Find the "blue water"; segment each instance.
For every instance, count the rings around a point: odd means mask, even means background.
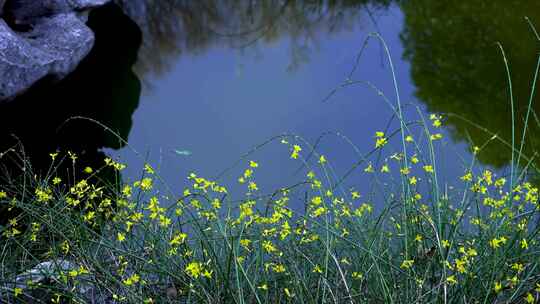
[[[376,12],[373,20],[365,13],[359,14],[350,29],[329,34],[322,31],[315,32],[309,41],[308,60],[291,70],[291,37],[285,34],[270,43],[260,42],[255,46],[240,50],[224,46],[214,46],[194,54],[183,54],[169,60],[167,71],[157,75],[140,75],[145,84],[140,104],[133,117],[133,127],[129,135],[129,146],[118,151],[107,151],[130,164],[125,177],[132,180],[139,177],[144,160],[159,168],[159,173],[175,193],[181,192],[187,183],[186,177],[191,171],[210,179],[232,165],[244,154],[273,136],[287,133],[298,135],[313,145],[321,134],[328,131],[337,132],[349,138],[358,148],[361,153],[367,153],[374,148],[374,132],[385,129],[392,116],[392,110],[373,89],[360,85],[352,86],[338,91],[324,103],[325,97],[346,80],[364,41],[370,33],[379,32],[388,46],[395,69],[401,102],[410,105],[406,119],[417,119],[416,106],[426,115],[425,106],[414,97],[414,85],[410,78],[410,64],[403,59],[403,49],[399,35],[403,29],[404,17],[397,5]],[[260,189],[266,193],[305,179],[306,169],[298,172],[301,161],[289,159],[290,150],[277,139],[252,154],[220,180],[232,190],[233,196],[239,197],[246,190],[236,182],[251,159],[260,162],[254,177]],[[381,43],[372,38],[352,79],[369,81],[385,93],[395,106],[396,98],[389,62]],[[325,136],[317,150],[326,156],[338,176],[342,175],[360,159],[351,146],[338,136]],[[441,179],[456,183],[456,177],[464,171],[458,159],[459,155],[469,157],[465,145],[455,144],[446,136],[451,148],[438,149]],[[372,178],[364,173],[362,164],[343,184],[343,189],[355,188],[362,193],[369,191]],[[390,143],[399,152],[399,140],[398,136]],[[188,150],[192,155],[178,155],[174,150]],[[302,156],[308,156],[308,147],[303,144]],[[398,126],[395,119],[389,130],[395,130]],[[389,157],[388,149],[382,155]]]

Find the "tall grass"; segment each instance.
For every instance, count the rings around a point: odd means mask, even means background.
[[[525,180],[531,164],[520,165],[522,146],[512,148],[518,159],[512,162],[510,181],[476,164],[475,157],[483,148],[477,147],[455,190],[439,182],[436,152],[443,141],[440,129],[445,115],[433,114],[426,118],[418,109],[418,118],[410,121],[404,115],[394,71],[391,65],[395,88],[395,103],[379,91],[381,97],[392,109],[399,124],[395,129],[377,131],[370,149],[364,153],[344,136],[340,135],[359,156],[352,169],[368,176],[380,194],[366,197],[355,191],[345,190],[329,159],[299,136],[289,135],[278,136],[262,145],[280,144],[291,159],[291,164],[301,163],[306,177],[292,186],[266,193],[255,184],[259,165],[248,153],[241,162],[244,173],[236,179],[217,182],[192,174],[188,178],[189,183],[179,196],[170,191],[150,164],[144,165],[141,178],[132,183],[123,183],[119,177],[113,184],[100,179],[100,172],[112,170],[119,176],[126,165],[107,158],[101,167],[70,174],[80,178],[67,181],[56,169],[63,163],[78,162],[74,154],[51,154],[51,170],[40,176],[33,173],[27,160],[22,158],[23,174],[0,187],[0,202],[15,214],[0,230],[0,302],[107,303],[502,303],[538,302],[540,297],[539,199],[537,186]],[[246,190],[245,197],[237,201],[230,197],[226,186],[219,183],[240,183]],[[349,79],[342,87],[359,82]],[[17,153],[9,150],[2,157]]]

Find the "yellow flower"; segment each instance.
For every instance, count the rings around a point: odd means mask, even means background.
[[[522,239],[520,243],[521,244],[521,248],[526,250],[527,248],[528,250],[528,243],[526,239]]]
[[[22,294],[23,290],[22,288],[17,287],[15,288],[14,289],[14,297],[17,297]]]
[[[86,168],[85,166],[84,172],[88,174],[90,174],[94,171],[93,170],[92,168],[87,166]]]
[[[364,172],[369,173],[373,173],[374,171],[374,169],[371,163],[369,163],[367,167],[364,170]]]
[[[188,235],[185,233],[178,233],[177,235],[173,237],[169,243],[171,246],[175,246],[183,243],[186,239]]]
[[[145,164],[144,167],[145,172],[152,175],[152,174],[156,173],[155,172],[151,165],[149,164]]]
[[[352,278],[355,279],[362,279],[363,277],[362,273],[358,272],[356,272],[356,271],[352,273]]]
[[[404,260],[401,265],[400,268],[404,269],[408,269],[411,268],[414,263],[414,260]]]
[[[324,155],[321,155],[318,162],[321,164],[323,164],[327,162],[327,161]]]
[[[294,294],[291,293],[288,288],[284,288],[284,291],[287,297],[291,298],[294,297]]]
[[[503,236],[499,238],[495,238],[489,241],[489,245],[493,248],[495,249],[499,248],[501,244],[505,244],[507,240],[507,238]]]
[[[450,284],[452,285],[457,284],[458,281],[457,280],[455,277],[455,275],[450,275],[452,276],[447,277],[447,280],[446,281]]]
[[[433,173],[434,172],[433,167],[434,166],[428,165],[427,165],[423,167],[425,171],[429,173]]]
[[[255,168],[259,167],[258,166],[258,163],[254,161],[250,160],[250,164],[249,162],[250,167]]]
[[[49,154],[53,162],[55,160],[58,155],[58,152],[54,152],[56,153],[51,153]]]
[[[442,242],[441,242],[443,247],[446,248],[450,246],[450,242],[447,240],[442,240]]]
[[[381,172],[383,173],[387,173],[391,171],[390,170],[388,164],[384,164],[381,168]]]
[[[500,292],[502,288],[502,284],[499,282],[494,282],[494,286],[493,288],[496,293]]]
[[[524,299],[526,303],[530,303],[531,304],[535,302],[535,297],[529,292]]]
[[[248,186],[248,189],[251,191],[257,191],[258,189],[257,184],[254,182],[250,182]]]
[[[406,142],[413,142],[414,140],[412,136],[411,135],[407,135],[405,139]]]
[[[297,159],[299,155],[299,152],[303,149],[298,145],[294,145],[293,147],[293,151],[290,157],[294,159]]]
[[[191,262],[186,266],[185,270],[188,275],[194,278],[198,278],[201,274],[203,270],[202,268],[202,264],[198,262]]]
[[[312,272],[322,274],[323,272],[319,265],[315,265],[315,266]]]
[[[0,191],[0,199],[3,199],[7,197],[7,193],[4,191]]]
[[[408,175],[410,173],[410,169],[408,167],[404,167],[400,169],[400,173],[403,175]]]
[[[117,239],[119,242],[123,242],[125,239],[125,234],[120,232],[118,232],[117,235]]]
[[[140,280],[140,276],[136,274],[134,274],[124,280],[123,279],[123,283],[127,286],[130,286],[139,282]]]

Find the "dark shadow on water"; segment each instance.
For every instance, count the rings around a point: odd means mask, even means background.
[[[94,168],[102,167],[106,156],[100,149],[105,148],[119,149],[123,146],[119,139],[96,124],[85,120],[69,120],[70,117],[79,116],[87,117],[100,122],[115,131],[122,139],[127,140],[132,124],[132,115],[138,106],[141,90],[140,80],[131,69],[137,59],[137,53],[143,39],[139,27],[116,6],[111,4],[92,11],[89,17],[88,25],[96,34],[95,46],[74,72],[58,83],[52,83],[47,79],[42,81],[27,93],[6,104],[0,104],[0,152],[18,144],[17,153],[23,147],[25,155],[30,160],[32,174],[45,175],[51,163],[50,153],[58,150],[62,152],[72,151],[78,155],[75,172],[87,166]],[[16,177],[21,175],[20,167],[21,163],[8,153],[1,160],[0,183],[6,183],[6,177]],[[56,172],[67,181],[72,173],[71,161],[67,162]],[[113,172],[104,170],[99,179],[105,181],[115,178]],[[2,214],[0,221],[6,217]]]
[[[455,2],[423,0],[403,1],[401,7],[405,16],[405,28],[402,37],[406,52],[405,56],[411,63],[411,76],[416,88],[416,96],[427,105],[429,111],[456,114],[447,117],[446,124],[455,140],[469,142],[473,145],[480,146],[489,141],[494,134],[509,144],[512,140],[510,94],[503,57],[497,43],[501,43],[505,51],[510,68],[515,102],[516,124],[515,129],[516,146],[519,150],[527,110],[533,77],[540,48],[540,44],[524,17],[528,16],[535,25],[540,29],[540,1],[493,1],[479,0]],[[491,141],[478,155],[479,160],[485,164],[501,168],[509,164],[511,157],[510,147],[498,140]],[[525,141],[524,153],[531,158],[540,148],[540,121],[534,114],[540,111],[540,96],[537,92],[534,99]],[[486,129],[493,133],[486,132],[471,123]],[[522,158],[521,165],[527,163]]]

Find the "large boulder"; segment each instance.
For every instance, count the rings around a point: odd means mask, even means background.
[[[11,99],[46,77],[58,80],[63,78],[74,70],[82,59],[89,53],[93,46],[95,37],[93,33],[85,24],[88,10],[109,2],[108,0],[0,0],[0,11],[3,5],[3,11],[0,20],[0,101]]]

